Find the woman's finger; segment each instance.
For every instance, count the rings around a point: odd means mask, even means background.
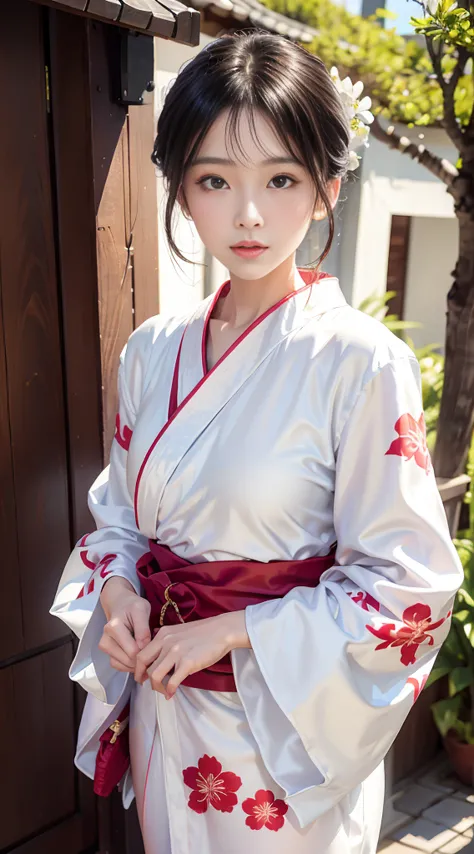
[[[149,668],[148,673],[152,689],[166,695],[167,691],[166,685],[168,684],[168,675],[175,665],[175,658],[173,653],[167,653],[162,659],[157,661],[157,666],[153,665],[153,669]]]
[[[135,663],[135,680],[141,684],[142,684],[146,676],[147,669],[158,659],[162,650],[162,642],[158,634],[144,649],[138,652]]]
[[[110,658],[110,663],[113,668],[119,671],[124,672],[133,672],[134,667],[128,667],[124,665],[118,660],[113,657]]]
[[[144,600],[139,600],[131,607],[130,615],[133,626],[133,634],[139,649],[143,649],[151,640],[151,635],[149,623],[149,616],[151,608],[150,603]]]
[[[107,634],[103,634],[99,642],[99,649],[119,661],[125,666],[134,670],[135,666],[135,659],[128,656],[113,637]]]
[[[193,671],[190,667],[189,663],[183,663],[170,677],[167,683],[166,688],[166,693],[169,699],[174,696],[178,687],[187,676]]]
[[[113,617],[106,625],[104,629],[104,633],[115,641],[128,657],[134,661],[139,650],[138,646],[130,630],[120,617]]]

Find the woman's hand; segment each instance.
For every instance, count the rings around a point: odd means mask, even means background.
[[[102,589],[100,599],[104,612],[108,621],[98,645],[100,649],[110,656],[110,663],[113,668],[123,672],[134,672],[136,664],[137,653],[149,643],[151,639],[149,625],[150,603],[136,593],[132,585],[124,578],[116,576],[107,580]]]
[[[136,655],[135,680],[142,684],[149,675],[152,688],[170,699],[175,693],[177,688],[187,676],[204,669],[217,662],[234,648],[251,648],[245,622],[245,611],[242,610],[205,619],[161,628],[151,642]],[[166,680],[167,675],[174,669],[173,674]]]

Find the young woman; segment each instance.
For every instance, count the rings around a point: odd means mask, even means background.
[[[52,610],[82,638],[70,674],[89,691],[76,757],[77,766],[96,780],[96,790],[104,794],[126,769],[128,740],[132,764],[121,784],[126,807],[135,793],[146,854],[369,854],[376,850],[383,798],[383,758],[422,688],[448,628],[452,598],[461,581],[461,570],[449,535],[426,445],[417,360],[408,347],[381,324],[347,306],[337,281],[318,270],[297,270],[294,256],[312,220],[328,217],[332,240],[333,210],[349,161],[349,124],[333,80],[318,59],[281,37],[255,33],[218,39],[184,67],[168,94],[159,121],[153,160],[162,169],[169,191],[165,225],[173,250],[172,217],[177,204],[191,218],[208,251],[230,270],[230,280],[186,318],[153,317],[133,333],[122,355],[119,373],[119,409],[110,465],[92,486],[89,503],[98,528],[80,541],[66,566]]]

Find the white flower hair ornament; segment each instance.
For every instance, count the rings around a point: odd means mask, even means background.
[[[361,146],[368,147],[369,125],[374,121],[374,117],[370,110],[372,103],[371,98],[367,96],[360,99],[364,86],[361,80],[354,84],[348,76],[342,81],[337,67],[332,67],[330,73],[331,77],[340,96],[345,112],[350,124],[349,163],[348,168],[351,172],[358,168],[361,157],[355,153]]]

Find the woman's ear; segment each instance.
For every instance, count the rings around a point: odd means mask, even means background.
[[[341,178],[336,178],[329,181],[326,188],[332,210],[336,205],[339,197],[341,186]],[[319,200],[314,211],[312,219],[317,221],[324,220],[327,216],[327,212],[322,200]]]

